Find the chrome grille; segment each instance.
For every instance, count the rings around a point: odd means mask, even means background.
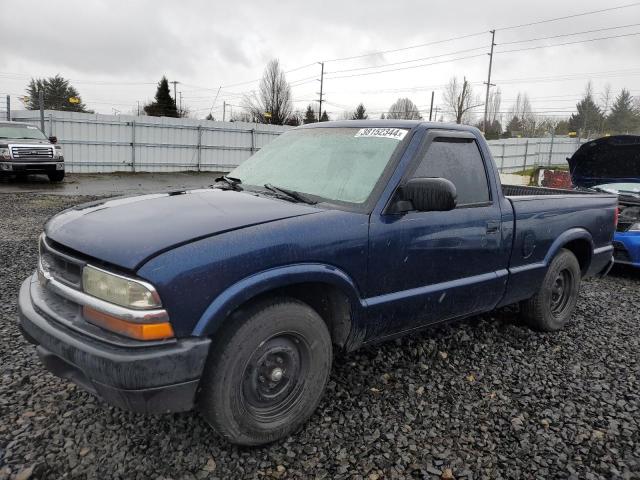
[[[53,152],[53,148],[44,146],[12,146],[11,149],[12,156],[14,159],[29,158],[43,158],[52,159],[54,155]]]
[[[40,249],[39,268],[51,277],[67,285],[78,289],[81,287],[82,271],[85,262],[60,251],[51,246],[46,237],[42,236],[40,240]]]

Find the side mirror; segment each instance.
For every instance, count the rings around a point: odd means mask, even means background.
[[[58,140],[56,136],[51,136],[47,139],[53,144],[57,144]]]
[[[420,211],[449,211],[455,209],[457,193],[454,184],[449,180],[442,178],[413,178],[406,183],[401,189],[401,200],[398,206],[400,211],[405,211],[409,210],[408,205],[401,205],[410,202],[413,209]]]

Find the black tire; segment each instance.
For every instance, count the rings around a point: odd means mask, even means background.
[[[65,173],[64,171],[55,171],[57,172],[48,173],[47,175],[51,183],[52,182],[60,182],[64,179]]]
[[[531,298],[521,303],[521,312],[526,322],[531,328],[542,331],[555,331],[561,329],[569,320],[575,308],[579,294],[581,279],[581,272],[579,263],[574,254],[566,249],[561,249],[552,261],[542,283],[540,290]]]
[[[282,298],[257,303],[232,315],[222,332],[217,333],[200,385],[201,389],[198,399],[198,407],[204,417],[214,430],[230,442],[242,445],[259,445],[275,441],[292,433],[312,415],[322,396],[331,370],[332,346],[329,332],[322,318],[308,305],[294,299]]]

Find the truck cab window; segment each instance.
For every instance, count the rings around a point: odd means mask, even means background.
[[[412,177],[439,177],[448,179],[455,185],[457,192],[457,205],[461,206],[489,202],[490,198],[489,189],[485,167],[476,142],[472,139],[436,138],[429,147],[414,173]]]

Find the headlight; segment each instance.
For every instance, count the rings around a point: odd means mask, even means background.
[[[0,159],[9,160],[11,157],[9,148],[3,148],[5,147],[1,148],[0,149]]]
[[[59,158],[63,157],[62,147],[60,146],[55,146],[54,149],[54,158]]]
[[[145,282],[140,281],[107,272],[98,268],[87,265],[83,268],[82,280],[84,292],[88,294],[108,302],[125,307],[137,309],[148,309],[161,307],[160,299],[157,293],[153,287]]]

